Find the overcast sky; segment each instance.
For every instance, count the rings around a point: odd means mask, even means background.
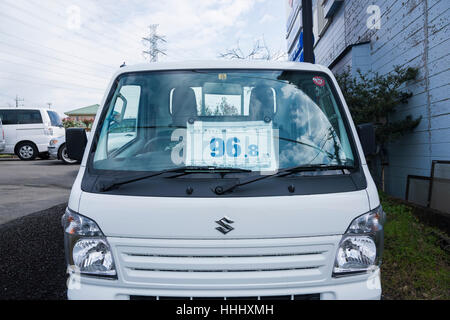
[[[286,51],[285,29],[286,19],[286,1],[277,0],[64,0],[0,0],[0,106],[14,105],[15,96],[25,99],[25,107],[46,106],[51,101],[53,109],[62,112],[101,102],[111,76],[125,60],[128,65],[145,62],[142,52],[144,48],[140,39],[148,33],[148,24],[160,24],[159,33],[166,36],[167,57],[161,57],[160,61],[171,61],[203,59],[217,59],[219,52],[235,46],[238,40],[244,49],[249,48],[255,40],[264,36],[267,44],[275,50]]]

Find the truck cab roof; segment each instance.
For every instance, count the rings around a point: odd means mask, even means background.
[[[245,60],[200,60],[196,61],[164,62],[140,64],[122,67],[116,74],[117,75],[133,72],[158,71],[179,70],[206,69],[249,69],[282,70],[289,70],[312,71],[331,73],[329,69],[321,65],[301,62],[279,61],[246,60]]]

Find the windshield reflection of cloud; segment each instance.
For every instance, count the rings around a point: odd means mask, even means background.
[[[337,164],[336,153],[339,159],[345,159],[345,155],[343,151],[339,138],[329,120],[320,108],[310,97],[293,85],[286,85],[281,89],[284,99],[292,101],[291,107],[287,114],[289,120],[295,124],[297,137],[293,136],[292,139],[304,143],[315,146],[323,152],[302,144],[289,143],[280,152],[280,166],[283,167],[308,164]]]

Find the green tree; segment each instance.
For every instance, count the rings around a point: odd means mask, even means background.
[[[413,94],[402,89],[406,83],[416,79],[418,74],[418,68],[407,68],[395,67],[393,72],[386,75],[379,75],[378,73],[370,72],[364,75],[359,69],[356,77],[352,77],[348,71],[336,76],[353,118],[356,124],[367,123],[373,123],[376,128],[377,143],[381,146],[385,146],[386,143],[393,141],[416,128],[419,124],[422,117],[414,119],[411,115],[406,116],[404,119],[393,121],[392,116],[398,107],[407,103]]]
[[[364,74],[358,69],[357,76],[353,77],[348,70],[336,77],[341,88],[353,118],[356,124],[369,123],[373,123],[376,129],[377,153],[375,157],[381,161],[382,178],[384,175],[384,167],[387,163],[385,155],[387,154],[386,147],[388,143],[394,141],[415,129],[421,121],[422,117],[414,118],[410,115],[403,118],[394,120],[393,116],[397,108],[407,103],[413,94],[405,89],[405,85],[411,81],[416,80],[418,73],[418,68],[403,68],[396,66],[394,71],[386,75],[380,75],[377,73],[371,72]],[[384,179],[381,178],[382,189],[384,190]]]
[[[227,97],[222,97],[221,102],[216,105],[214,111],[212,110],[210,106],[206,106],[205,115],[212,116],[231,116],[238,115],[239,113],[238,109],[233,105],[230,104],[226,98]]]

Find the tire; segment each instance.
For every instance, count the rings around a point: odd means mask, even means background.
[[[70,159],[67,154],[67,150],[65,142],[64,144],[62,144],[58,151],[58,158],[62,160],[64,164],[70,165],[78,163],[77,162],[77,160]]]
[[[21,142],[16,148],[16,154],[21,160],[26,161],[30,161],[35,160],[39,153],[37,148],[33,143],[29,142]]]

